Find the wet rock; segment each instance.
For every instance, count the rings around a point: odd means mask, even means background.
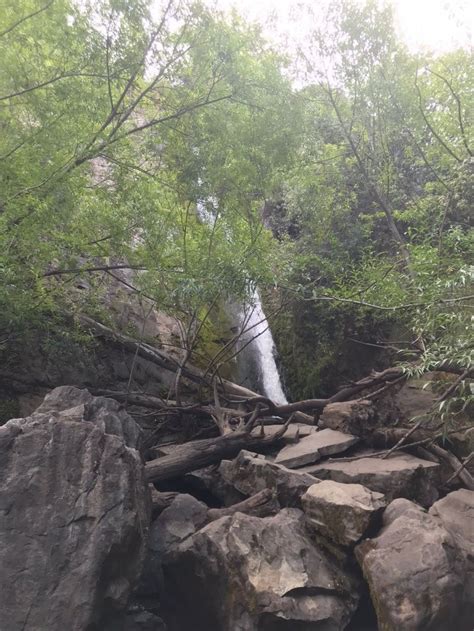
[[[285,467],[268,461],[265,457],[243,449],[233,461],[222,461],[220,466],[219,471],[225,481],[233,485],[239,492],[249,496],[267,488],[274,492],[281,507],[301,506],[300,499],[307,489],[318,481],[314,476],[289,469]]]
[[[361,437],[364,437],[370,434],[372,429],[377,425],[377,414],[372,402],[365,400],[352,400],[354,401],[339,402],[328,404],[324,409],[319,420],[318,425],[322,428],[328,428]]]
[[[327,480],[311,486],[302,498],[303,509],[309,524],[321,535],[342,546],[351,546],[357,543],[376,523],[386,505],[383,494],[371,491],[359,484],[344,484]]]
[[[365,541],[356,547],[356,555],[369,586],[373,603],[377,614],[379,627],[385,631],[444,631],[455,628],[459,631],[467,631],[471,629],[468,604],[465,600],[463,583],[464,583],[463,561],[455,542],[440,520],[426,513],[421,507],[403,500],[395,500],[397,504],[393,511],[389,505],[384,517],[384,527],[377,538]]]
[[[123,610],[132,588],[140,574],[145,551],[145,541],[149,523],[149,499],[140,456],[136,450],[128,448],[118,436],[108,434],[92,422],[86,422],[78,409],[84,405],[76,400],[75,412],[57,410],[56,406],[28,418],[9,421],[0,431],[0,627],[6,631],[21,629],[25,631],[81,631],[101,625],[114,612]]]
[[[126,445],[135,449],[139,449],[142,432],[136,423],[117,401],[104,397],[94,397],[87,389],[80,389],[73,386],[59,386],[46,395],[42,403],[33,414],[43,414],[56,415],[61,412],[61,420],[86,421],[92,423],[101,429],[104,433],[118,436],[123,439]]]
[[[283,465],[289,468],[296,468],[311,464],[318,461],[323,457],[340,453],[345,451],[359,441],[358,437],[329,429],[325,429],[305,437],[295,444],[284,447],[276,456],[275,463]]]
[[[437,489],[439,470],[439,464],[418,458],[407,453],[398,452],[398,453],[386,459],[375,457],[366,457],[353,460],[323,463],[304,468],[304,471],[322,479],[328,479],[344,483],[358,483],[370,489],[384,494],[388,501],[400,497],[412,499],[424,506],[430,506],[438,497]]]
[[[172,596],[168,603],[172,631],[180,629],[232,631],[255,631],[275,629],[296,629],[309,631],[317,628],[339,630],[345,628],[358,603],[357,584],[354,579],[340,570],[328,556],[309,539],[304,528],[304,514],[297,509],[284,509],[275,517],[259,518],[238,513],[210,523],[185,541],[168,557],[165,569],[165,583]]]

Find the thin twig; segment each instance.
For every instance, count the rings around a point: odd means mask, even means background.
[[[403,445],[406,441],[416,430],[420,428],[423,422],[427,419],[423,416],[396,444],[396,445],[389,450],[382,458],[383,459],[387,458],[395,451]]]
[[[474,452],[471,452],[453,474],[453,475],[448,478],[448,480],[446,480],[445,485],[447,485],[455,479],[467,466],[474,458]]]

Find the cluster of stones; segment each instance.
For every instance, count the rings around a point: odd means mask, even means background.
[[[181,485],[197,495],[174,493],[170,504],[152,517],[149,492],[139,451],[141,433],[131,417],[112,400],[91,396],[87,391],[64,387],[54,390],[31,417],[11,420],[0,429],[0,628],[4,631],[99,631],[255,631],[345,629],[368,603],[364,599],[368,588],[375,618],[368,629],[419,631],[471,630],[474,599],[474,493],[463,488],[438,499],[439,465],[402,452],[382,460],[361,451],[357,427],[336,423],[335,410],[329,410],[327,427],[319,431],[309,426],[294,427],[280,452],[269,457],[246,451],[220,465],[185,475]],[[212,496],[226,507],[265,489],[270,490],[274,499],[265,506],[266,513],[238,513],[212,518],[210,507],[196,497]]]

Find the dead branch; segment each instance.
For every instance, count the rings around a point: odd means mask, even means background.
[[[455,473],[454,477],[458,476],[462,482],[469,490],[474,491],[474,477],[465,469],[463,465],[454,454],[440,447],[439,445],[431,444],[425,448],[436,456],[443,460],[453,469]],[[449,479],[453,479],[452,475]]]
[[[177,477],[194,470],[202,468],[221,461],[222,459],[233,458],[243,449],[258,449],[275,443],[284,433],[288,425],[288,421],[278,433],[272,436],[262,438],[251,433],[257,417],[257,413],[254,419],[245,426],[245,431],[234,432],[215,438],[198,440],[182,445],[171,454],[153,460],[145,464],[145,471],[146,479],[150,482],[157,482]]]
[[[273,492],[269,489],[263,489],[263,490],[243,501],[229,507],[213,509],[209,509],[208,513],[208,517],[211,522],[224,516],[229,516],[239,512],[247,514],[252,514],[257,513],[259,517],[263,515],[271,514],[273,508],[271,500],[273,499]]]
[[[453,473],[453,475],[448,478],[445,483],[446,486],[461,474],[461,473],[474,458],[474,452],[471,452],[460,465],[457,470]]]

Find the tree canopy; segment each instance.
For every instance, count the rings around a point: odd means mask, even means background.
[[[473,192],[473,52],[463,49],[434,56],[410,53],[396,36],[391,11],[370,0],[362,4],[346,0],[331,1],[325,23],[318,23],[293,64],[238,14],[224,15],[200,2],[163,2],[103,0],[5,0],[0,10],[0,268],[2,279],[0,329],[6,337],[41,318],[71,310],[69,286],[78,275],[90,274],[92,284],[100,294],[97,272],[124,265],[136,270],[135,288],[164,308],[200,319],[203,310],[229,297],[243,297],[252,285],[278,289],[278,300],[284,305],[279,326],[283,362],[312,362],[317,369],[289,384],[301,395],[315,394],[325,363],[318,364],[318,340],[336,346],[340,337],[369,330],[367,340],[375,343],[374,333],[399,331],[409,338],[396,358],[416,357],[424,370],[441,361],[472,366]],[[339,320],[333,335],[321,322]]]

